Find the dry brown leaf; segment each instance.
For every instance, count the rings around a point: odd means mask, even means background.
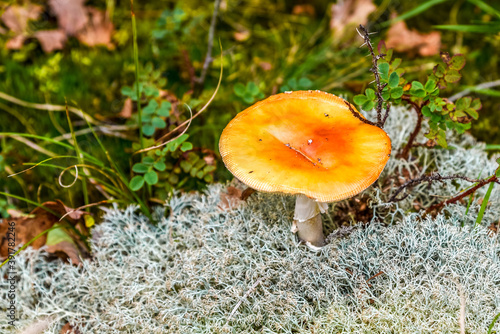
[[[120,113],[118,113],[118,116],[123,118],[128,119],[132,116],[133,105],[132,100],[131,98],[127,98],[124,103],[124,105]]]
[[[222,193],[220,194],[220,198],[219,207],[225,210],[231,209],[232,208],[238,205],[243,201],[239,198],[241,198],[242,192],[241,190],[235,187],[230,186],[226,188],[227,193]]]
[[[25,33],[28,27],[28,20],[37,20],[42,11],[42,6],[32,4],[28,4],[24,6],[16,5],[12,5],[8,7],[2,15],[1,18],[5,25],[12,31],[18,34]]]
[[[15,237],[16,247],[20,244],[25,244],[42,232],[50,228],[59,221],[59,217],[56,216],[42,208],[38,207],[26,217],[12,218],[0,220],[0,258],[6,258],[8,255],[9,242],[7,233],[11,232],[9,229],[9,222],[15,222]],[[67,220],[73,224],[75,224],[88,212],[80,211],[72,212],[74,210],[64,205],[62,201],[58,200],[53,202],[46,202],[42,204],[55,213],[61,216],[69,212],[71,212],[67,217]],[[47,237],[46,234],[35,240],[30,246],[37,249],[45,245]]]
[[[89,46],[104,45],[109,48],[113,48],[115,46],[111,43],[111,39],[114,27],[112,22],[110,22],[105,12],[94,8],[88,7],[87,10],[90,15],[90,19],[87,23],[82,30],[77,33],[77,37],[79,41]]]
[[[12,38],[7,41],[5,46],[7,49],[14,50],[20,50],[23,45],[26,38],[24,35],[20,34]]]
[[[87,10],[83,5],[86,0],[49,0],[49,5],[52,11],[57,18],[60,29],[61,28],[65,31],[68,36],[73,36],[86,25],[89,19]]]
[[[360,24],[366,24],[368,20],[368,16],[377,8],[372,2],[372,0],[339,0],[337,3],[332,5],[331,8],[332,15],[330,23],[330,27],[334,32],[336,38],[340,38],[345,34],[346,30],[359,25]]]
[[[42,30],[35,32],[34,37],[38,39],[44,52],[49,53],[55,50],[63,49],[65,43],[67,39],[66,35],[63,31],[59,30]]]
[[[396,51],[401,52],[405,52],[410,54],[414,54],[418,53],[422,56],[431,56],[439,53],[441,42],[441,34],[438,32],[432,32],[428,34],[422,34],[415,30],[410,30],[404,21],[399,21],[391,26],[387,33],[387,37],[386,44],[388,48],[392,48]]]
[[[60,334],[80,334],[81,332],[76,328],[75,328],[69,324],[71,323],[66,323],[62,328],[60,332]]]
[[[71,259],[72,264],[78,265],[81,264],[80,255],[79,257],[79,252],[75,244],[68,241],[63,241],[53,245],[48,246],[46,250],[47,252],[55,255],[64,260],[67,258]]]

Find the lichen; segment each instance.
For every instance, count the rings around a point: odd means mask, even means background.
[[[500,312],[500,238],[486,227],[500,217],[500,195],[497,186],[481,226],[473,227],[479,207],[478,201],[486,190],[480,189],[466,216],[466,205],[460,203],[448,206],[435,219],[410,210],[416,200],[424,207],[435,200],[435,196],[450,196],[469,185],[463,181],[448,181],[443,184],[420,185],[412,189],[409,198],[396,204],[385,203],[394,189],[383,192],[377,185],[367,190],[374,216],[372,223],[343,230],[330,237],[331,243],[317,253],[300,244],[290,230],[294,201],[292,197],[273,194],[256,193],[246,202],[228,210],[218,207],[220,195],[225,185],[213,185],[203,194],[178,194],[169,202],[170,214],[154,226],[132,206],[122,210],[115,207],[106,210],[102,223],[93,230],[93,259],[84,261],[80,268],[57,261],[47,263],[45,251],[28,249],[17,257],[20,280],[17,286],[17,302],[21,328],[41,318],[51,319],[52,323],[45,333],[57,333],[66,322],[76,325],[82,333],[323,333],[341,332],[372,333],[459,332],[460,287],[465,291],[467,332],[484,333],[495,315]],[[466,135],[450,140],[451,150],[418,148],[408,161],[401,161],[393,154],[378,184],[406,167],[414,177],[435,169],[444,175],[461,173],[474,177],[491,175],[496,163],[481,150],[484,146]],[[413,114],[403,109],[394,109],[386,126],[393,143],[393,151],[402,146],[414,120]],[[0,290],[0,326],[7,328],[5,288]],[[157,207],[155,214],[160,218],[166,210]]]

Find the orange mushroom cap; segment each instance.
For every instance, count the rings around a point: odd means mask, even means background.
[[[391,140],[381,128],[364,123],[352,115],[344,100],[334,95],[319,91],[296,91],[274,95],[253,105],[240,113],[227,125],[221,136],[219,146],[222,158],[226,166],[233,175],[253,189],[266,192],[279,192],[291,194],[302,194],[321,202],[332,202],[352,197],[370,186],[379,176],[389,159],[391,150]]]

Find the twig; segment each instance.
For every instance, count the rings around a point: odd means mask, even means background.
[[[354,116],[364,123],[367,124],[375,126],[377,126],[377,124],[368,120],[360,115],[360,113],[355,111],[350,103],[346,101],[343,102],[348,106],[348,107],[352,115]]]
[[[500,183],[498,181],[498,177],[494,175],[488,179],[479,180],[476,185],[472,187],[466,191],[450,199],[441,202],[428,208],[425,213],[429,213],[435,210],[438,211],[443,207],[448,204],[452,204],[473,193],[478,189],[492,182]]]
[[[383,128],[388,117],[391,105],[388,102],[386,105],[386,111],[381,123],[381,128]]]
[[[235,306],[229,316],[226,322],[226,326],[227,325],[236,312],[237,310],[243,302],[243,301],[247,299],[250,294],[254,291],[259,284],[263,281],[264,277],[261,277],[255,282],[245,294]]]
[[[467,95],[475,90],[480,89],[486,89],[495,87],[500,86],[500,80],[494,80],[496,81],[482,83],[476,86],[471,89],[471,88],[466,89],[448,98],[451,102],[452,102],[462,97]]]
[[[409,180],[399,187],[387,202],[396,202],[401,201],[407,198],[409,194],[404,195],[403,197],[397,198],[398,195],[406,188],[413,187],[421,183],[425,182],[432,183],[433,181],[437,181],[442,182],[446,180],[459,179],[474,183],[478,182],[482,182],[484,180],[478,180],[472,179],[468,177],[460,175],[442,176],[438,173],[430,175],[424,175],[418,178]]]
[[[386,56],[383,54],[375,55],[371,41],[369,37],[370,34],[364,26],[360,24],[358,32],[364,40],[364,44],[369,48],[370,54],[372,58],[372,67],[370,70],[374,75],[377,88],[375,93],[377,97],[377,104],[376,108],[377,114],[377,119],[376,126],[380,127],[382,128],[385,122],[386,116],[383,121],[382,116],[382,111],[384,100],[382,96],[382,91],[386,85],[380,82],[380,75],[378,69],[378,60]],[[359,32],[361,29],[362,33]]]
[[[423,116],[421,110],[421,106],[410,100],[411,99],[407,96],[403,95],[403,100],[405,100],[410,104],[414,107],[413,108],[417,114],[417,124],[416,124],[414,129],[409,138],[408,142],[403,149],[403,150],[399,155],[400,158],[407,160],[408,158],[410,149],[413,147],[413,144],[416,138],[420,132],[423,119]]]
[[[202,86],[205,80],[208,69],[213,60],[212,55],[213,42],[214,36],[217,17],[220,5],[221,0],[215,0],[214,8],[210,26],[208,38],[208,47],[207,52],[202,70],[200,77],[196,79],[197,83]]]

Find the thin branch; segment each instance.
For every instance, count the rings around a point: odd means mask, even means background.
[[[396,197],[406,188],[410,188],[427,181],[430,185],[434,181],[442,182],[446,180],[461,179],[473,183],[484,181],[481,180],[472,179],[468,177],[460,175],[442,176],[438,173],[428,175],[424,175],[418,178],[409,180],[398,188],[388,201],[389,202],[396,202],[401,201],[407,198],[409,194],[406,194],[400,198]]]
[[[417,114],[417,124],[416,124],[414,129],[409,138],[408,142],[403,149],[403,150],[399,155],[400,158],[407,160],[408,158],[410,149],[412,148],[414,144],[413,144],[416,138],[420,132],[423,119],[423,116],[421,112],[421,107],[416,103],[410,100],[411,99],[407,96],[403,95],[403,100],[405,100],[415,108],[413,108]]]
[[[364,43],[368,48],[370,52],[372,59],[372,67],[370,70],[374,75],[377,88],[375,93],[377,97],[377,104],[376,108],[377,114],[377,121],[376,126],[381,127],[383,126],[382,113],[383,104],[384,100],[382,97],[382,91],[386,85],[381,83],[380,79],[380,75],[378,69],[378,60],[385,56],[385,54],[374,55],[375,53],[369,36],[370,34],[364,26],[360,24],[359,27],[358,34],[364,39]],[[359,32],[360,29],[362,33]]]
[[[443,207],[448,204],[452,204],[470,195],[480,188],[488,184],[493,182],[498,183],[498,179],[495,175],[487,179],[479,180],[476,185],[472,187],[466,191],[450,199],[441,202],[428,208],[425,213],[429,213],[435,210],[438,211]]]
[[[380,125],[380,126],[382,129],[385,124],[388,117],[391,105],[388,102],[386,105],[386,111],[384,116]]]
[[[491,82],[487,82],[474,86],[476,87],[466,89],[448,98],[451,102],[453,102],[458,99],[462,97],[467,95],[472,92],[479,89],[486,89],[495,87],[500,86],[500,80],[496,80]]]
[[[352,115],[354,116],[364,123],[370,125],[377,126],[377,124],[368,120],[362,116],[361,117],[360,113],[355,111],[350,103],[346,101],[343,102],[348,106],[348,107]]]
[[[215,0],[214,8],[210,26],[209,30],[208,41],[208,47],[207,52],[202,70],[201,76],[195,80],[199,83],[201,87],[205,80],[208,69],[213,60],[212,55],[213,41],[215,32],[215,28],[219,9],[221,0]]]

